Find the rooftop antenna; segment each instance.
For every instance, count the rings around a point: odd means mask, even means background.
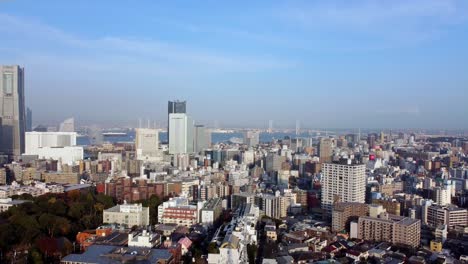
[[[138,128],[141,128],[142,126],[142,120],[143,119],[139,118],[139,124]]]

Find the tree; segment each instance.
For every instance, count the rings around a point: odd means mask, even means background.
[[[104,205],[105,209],[107,209],[113,207],[115,204],[112,197],[102,194],[97,194],[96,197],[96,201]]]
[[[43,255],[41,253],[37,248],[34,248],[30,250],[28,256],[28,263],[41,264],[45,263],[44,262],[43,259]]]
[[[39,224],[42,230],[43,229],[50,237],[54,237],[58,234],[65,235],[67,235],[70,230],[70,222],[65,218],[57,216],[47,213],[43,214],[39,217]]]
[[[79,219],[84,216],[85,210],[84,206],[80,203],[74,203],[69,207],[68,212],[68,214],[67,215],[73,219]]]

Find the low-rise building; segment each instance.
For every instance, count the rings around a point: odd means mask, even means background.
[[[145,226],[149,225],[149,207],[144,207],[140,204],[128,204],[124,204],[115,206],[111,208],[104,210],[103,215],[103,223],[127,225],[126,226],[130,227],[135,226]]]
[[[468,226],[468,213],[467,209],[461,208],[454,206],[447,206],[431,205],[427,210],[427,219],[428,225],[435,228],[441,225],[446,225],[449,229],[458,226]]]
[[[154,233],[144,230],[140,232],[138,231],[129,233],[128,238],[128,246],[131,247],[142,247],[151,248],[159,246],[161,243],[161,237],[158,233]]]
[[[201,217],[200,221],[202,224],[211,226],[215,222],[219,219],[222,213],[222,202],[221,198],[212,198],[206,202],[204,206],[201,210]]]
[[[107,246],[102,245],[91,245],[83,254],[71,254],[65,257],[61,261],[62,264],[78,264],[113,263],[147,263],[170,264],[175,263],[172,255],[168,249],[148,249],[133,247]]]
[[[43,180],[47,183],[51,183],[70,184],[79,184],[80,182],[80,177],[78,173],[56,173],[46,172],[42,174],[42,176]]]
[[[408,245],[409,246],[416,247],[420,246],[421,228],[420,220],[413,219],[406,217],[391,215],[385,213],[381,213],[378,218],[374,217],[360,217],[358,221],[358,238],[360,239],[374,241],[390,241],[394,244]]]
[[[8,211],[10,207],[16,206],[30,201],[22,200],[14,200],[10,198],[0,198],[0,213]]]
[[[349,203],[342,202],[334,205],[332,213],[332,232],[340,232],[345,230],[346,224],[350,221],[353,216],[357,218],[363,216],[367,216],[369,212],[369,205],[362,203],[353,203],[349,202]]]

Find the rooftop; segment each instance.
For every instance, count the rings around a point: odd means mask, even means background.
[[[172,256],[168,250],[162,249],[146,249],[131,247],[103,246],[105,245],[92,245],[82,254],[71,254],[62,259],[62,262],[94,263],[109,264],[114,264],[126,262],[146,264],[155,263],[162,260],[166,262],[172,258]]]

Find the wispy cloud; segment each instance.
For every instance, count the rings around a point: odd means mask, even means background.
[[[96,53],[101,58],[111,60],[115,63],[124,58],[129,59],[137,57],[143,62],[167,67],[178,73],[188,69],[193,72],[203,70],[207,72],[211,71],[216,72],[222,71],[247,72],[267,71],[277,69],[286,69],[296,65],[288,60],[245,54],[228,54],[224,52],[206,51],[191,47],[152,39],[138,39],[119,36],[104,36],[97,38],[89,38],[65,32],[59,29],[41,22],[0,13],[0,32],[7,33],[16,39],[12,41],[28,47],[24,50],[32,53],[37,52],[43,56],[50,55],[54,57],[61,55],[73,58],[77,54],[87,54],[93,57]],[[57,46],[62,47],[65,52],[59,53]],[[122,64],[127,63],[123,59]],[[34,39],[34,43],[29,42]]]
[[[275,15],[283,21],[307,30],[336,32],[334,34],[367,34],[388,41],[399,42],[419,42],[436,36],[447,27],[468,21],[468,2],[464,0],[371,0],[344,1],[326,0],[328,1],[307,1],[303,2],[293,1],[275,10]]]

